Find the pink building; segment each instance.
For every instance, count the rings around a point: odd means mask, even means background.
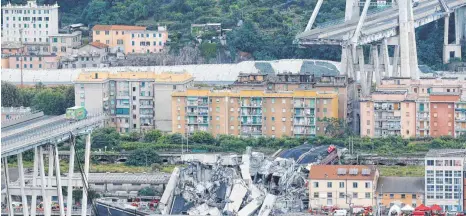
[[[376,137],[380,137],[392,135],[396,135],[404,137],[423,137],[458,136],[466,132],[466,81],[455,78],[445,78],[422,78],[418,80],[412,80],[408,78],[390,78],[384,79],[371,96],[364,98],[360,101],[360,107],[361,111],[360,120],[361,136]]]
[[[16,55],[12,55],[8,57],[8,62],[9,68],[16,69],[21,69],[19,68],[28,69],[33,69],[37,70],[44,69],[57,69],[59,64],[59,61],[56,55],[42,55],[38,56],[32,55],[26,55],[20,56]]]

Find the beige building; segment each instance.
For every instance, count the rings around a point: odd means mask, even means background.
[[[268,136],[272,137],[293,136],[312,136],[325,133],[326,123],[321,120],[325,117],[338,118],[338,94],[331,92],[327,93],[310,90],[278,91],[256,90],[221,90],[199,89],[189,89],[185,91],[177,91],[172,94],[172,106],[174,111],[172,115],[172,131],[184,134],[199,131],[206,131],[216,135],[222,134],[248,136]]]
[[[146,27],[140,26],[111,25],[110,25],[95,25],[92,30],[93,32],[93,41],[103,43],[109,46],[112,52],[124,52],[125,54],[132,53],[154,53],[161,52],[164,48],[168,38],[168,33],[165,27],[158,27],[157,31],[151,30],[147,30]]]
[[[374,198],[376,190],[379,173],[375,166],[355,165],[312,165],[310,169],[309,178],[309,197],[310,209],[319,209],[324,206],[336,206],[340,208],[349,209],[349,205],[350,203],[356,206],[373,206],[377,203]]]
[[[141,132],[151,129],[158,129],[163,131],[170,132],[172,125],[172,108],[168,102],[171,98],[171,93],[175,90],[182,90],[193,86],[193,77],[186,73],[164,73],[158,74],[151,72],[120,72],[116,73],[106,72],[82,72],[75,82],[75,106],[83,106],[90,112],[105,112],[112,117],[105,124],[114,127],[120,132]]]
[[[72,53],[73,49],[75,49],[81,46],[82,44],[82,34],[80,31],[76,31],[69,34],[59,34],[49,35],[50,51],[55,54],[59,56],[67,55]]]

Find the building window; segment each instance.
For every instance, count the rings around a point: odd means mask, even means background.
[[[401,194],[401,198],[404,199],[406,198],[406,195],[405,194]]]
[[[106,40],[106,44],[109,44],[111,42],[108,40]]]
[[[328,192],[327,194],[327,198],[332,198],[333,196],[332,192]]]
[[[105,31],[105,35],[109,35],[109,31]]]
[[[332,188],[332,182],[327,182],[327,188]]]
[[[365,193],[365,198],[368,199],[372,198],[371,197],[371,194],[368,192]]]
[[[367,120],[367,125],[370,125],[370,120]]]
[[[434,166],[434,160],[427,160],[427,166]]]
[[[39,64],[39,68],[42,68],[42,64]]]
[[[313,184],[314,188],[319,188],[319,182],[314,182]]]
[[[358,188],[358,183],[357,182],[353,182],[353,188]]]
[[[339,184],[339,188],[344,188],[344,182],[340,182]]]
[[[339,193],[339,198],[345,198],[345,194],[342,192]]]
[[[353,199],[356,198],[358,198],[358,194],[359,193],[355,192],[353,194]]]
[[[370,129],[367,129],[367,133],[369,136],[370,132]]]
[[[319,192],[314,192],[314,198],[319,198]]]
[[[370,188],[370,184],[372,184],[370,182],[366,182],[365,184],[365,188]]]

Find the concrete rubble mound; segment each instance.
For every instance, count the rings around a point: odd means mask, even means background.
[[[234,215],[245,216],[258,215],[263,216],[306,211],[308,205],[307,184],[307,177],[308,173],[304,166],[297,163],[292,159],[266,157],[263,153],[253,152],[249,147],[243,155],[232,154],[228,155],[216,154],[184,154],[181,159],[187,166],[174,169],[160,202],[159,209],[162,214],[214,215]]]

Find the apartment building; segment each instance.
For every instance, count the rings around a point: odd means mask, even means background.
[[[367,207],[368,206],[374,206],[376,202],[374,197],[376,193],[376,189],[379,176],[379,172],[375,166],[357,165],[311,165],[309,173],[309,197],[310,209],[319,209],[324,206],[337,206],[340,208],[344,208],[349,209],[350,205]]]
[[[92,42],[88,44],[73,50],[72,53],[61,57],[60,60],[60,64],[61,68],[89,68],[106,67],[110,67],[110,62],[108,59],[108,54],[109,52],[108,45],[97,42]]]
[[[455,78],[422,78],[419,80],[414,80],[402,78],[388,78],[383,80],[374,93],[368,97],[362,98],[360,102],[361,112],[361,136],[378,137],[393,135],[397,135],[405,137],[423,137],[458,136],[466,132],[466,95],[464,95],[466,88],[466,81]]]
[[[240,73],[236,81],[230,87],[234,89],[264,89],[272,91],[293,91],[297,89],[304,89],[315,90],[319,92],[334,92],[338,94],[338,119],[344,119],[348,125],[352,126],[354,131],[358,131],[359,125],[358,119],[357,117],[359,113],[358,92],[358,87],[354,81],[346,76],[334,75],[325,75],[308,72],[292,73],[283,72],[275,74],[273,71],[268,73],[263,72],[259,73]]]
[[[5,58],[7,59],[5,67],[8,66],[8,68],[17,69],[37,70],[46,69],[56,69],[59,67],[59,63],[58,59],[56,55],[42,55],[38,56],[34,55],[9,55],[9,56]],[[2,58],[2,62],[3,64],[3,59]]]
[[[426,154],[425,161],[425,183],[426,205],[431,205],[436,204],[441,206],[444,211],[463,211],[466,202],[464,193],[466,188],[464,178],[465,178],[464,174],[466,151],[462,149],[434,149],[436,150],[431,150]]]
[[[376,195],[376,199],[379,205],[384,207],[388,209],[395,204],[400,203],[403,205],[411,205],[412,207],[416,207],[424,203],[425,193],[425,181],[424,177],[379,177],[377,185]]]
[[[204,89],[189,89],[172,93],[172,106],[174,111],[172,115],[173,123],[172,131],[184,134],[199,131],[206,131],[211,133],[215,136],[221,134],[247,136],[268,136],[272,137],[293,136],[312,136],[325,133],[326,122],[320,121],[325,118],[338,118],[338,94],[333,92],[318,92],[314,90],[275,91],[248,89],[239,90],[235,89],[218,90]]]
[[[73,49],[75,49],[79,48],[82,44],[82,35],[81,31],[76,31],[69,34],[55,34],[49,35],[50,49],[51,53],[53,53],[59,56],[67,55],[72,53]]]
[[[50,35],[58,34],[59,27],[58,24],[58,9],[59,7],[57,3],[53,5],[37,5],[36,0],[28,0],[25,5],[16,5],[9,2],[1,7],[2,13],[2,41],[22,41],[25,43],[44,43],[48,44]]]
[[[152,129],[158,129],[163,131],[170,132],[172,127],[172,108],[167,101],[170,101],[172,91],[177,90],[183,90],[193,86],[193,77],[186,73],[165,73],[157,74],[153,72],[120,72],[116,73],[106,72],[82,72],[75,81],[75,106],[83,106],[90,112],[105,112],[112,117],[105,124],[109,126],[114,127],[120,132],[141,132]]]
[[[124,52],[125,54],[132,53],[155,53],[160,52],[164,49],[166,42],[168,38],[168,33],[165,27],[160,27],[156,30],[147,30],[146,27],[140,26],[111,25],[95,25],[92,30],[93,32],[93,41],[102,43],[106,44],[110,47],[112,52]]]

